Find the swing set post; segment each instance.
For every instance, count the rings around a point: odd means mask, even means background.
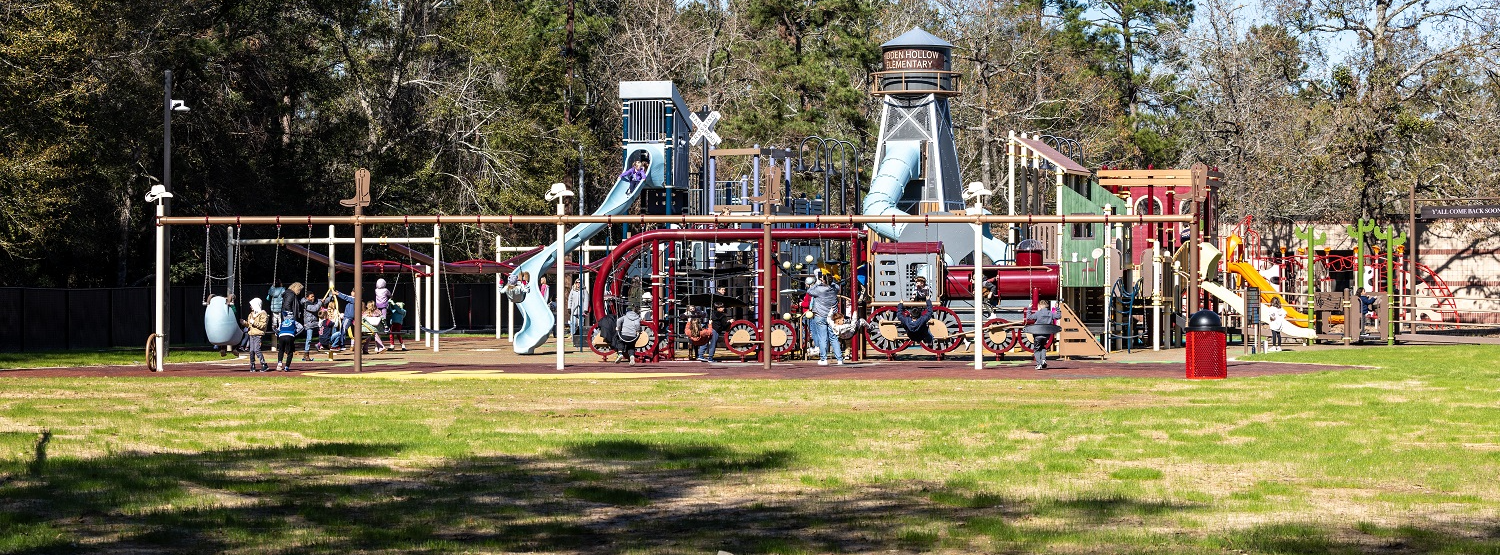
[[[438,293],[440,289],[440,274],[442,265],[440,236],[441,228],[439,223],[433,223],[433,261],[430,285],[431,300],[429,307],[431,314],[430,321],[434,323],[434,329],[441,329],[439,306],[440,299]],[[433,352],[440,352],[440,344],[441,334],[431,334]]]
[[[351,346],[353,351],[355,372],[362,372],[362,360],[363,348],[362,325],[358,320],[361,316],[361,308],[359,304],[362,298],[363,234],[363,207],[368,205],[370,201],[369,191],[370,173],[367,169],[359,168],[355,173],[355,196],[351,199],[340,200],[341,205],[353,208],[354,242],[353,269],[353,301],[356,320],[351,327],[352,331]]]

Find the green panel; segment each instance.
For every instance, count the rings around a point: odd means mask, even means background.
[[[1058,248],[1063,287],[1104,287],[1103,262],[1092,260],[1092,250],[1105,246],[1105,224],[1068,224]],[[1058,200],[1059,215],[1087,214],[1104,214],[1103,205],[1114,205],[1114,214],[1123,214],[1126,203],[1091,181],[1090,194],[1099,202],[1083,196],[1066,187],[1060,188],[1060,196]],[[1091,233],[1081,238],[1074,238],[1074,231],[1082,231],[1086,227]],[[1078,263],[1072,262],[1076,253]]]

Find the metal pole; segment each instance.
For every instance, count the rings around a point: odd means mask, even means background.
[[[776,269],[772,249],[773,242],[770,223],[766,223],[761,226],[763,231],[761,248],[762,276],[761,282],[762,288],[762,300],[763,304],[760,311],[760,321],[761,337],[760,350],[762,358],[762,369],[769,371],[771,367],[771,358],[770,331],[771,315],[775,310],[776,286],[774,282]]]
[[[354,321],[350,323],[353,335],[350,345],[354,358],[354,367],[357,372],[362,372],[363,339],[362,334],[362,307],[360,303],[362,298],[363,232],[363,224],[355,223],[354,228],[353,280],[352,297]],[[353,207],[356,218],[362,215],[362,203],[356,202]],[[357,200],[359,195],[355,194]]]
[[[1159,351],[1161,346],[1162,326],[1162,288],[1165,283],[1162,274],[1164,266],[1159,244],[1152,238],[1153,244],[1151,250],[1153,270],[1152,319],[1153,336],[1152,341],[1152,351]]]
[[[1012,216],[1016,215],[1016,193],[1015,174],[1016,166],[1014,142],[1015,142],[1015,132],[1012,130],[1008,132],[1008,139],[1006,145],[1008,166],[1007,189],[1008,215]],[[1017,240],[1017,227],[1013,224],[1008,226],[1008,242],[1014,247]]]
[[[1417,226],[1417,218],[1418,210],[1415,193],[1416,187],[1416,181],[1412,180],[1409,190],[1409,225],[1410,235],[1406,252],[1408,268],[1408,296],[1409,309],[1403,317],[1398,310],[1397,315],[1397,320],[1416,320],[1417,270],[1417,262],[1421,233]],[[1408,324],[1408,333],[1416,333],[1416,324]]]
[[[226,274],[227,278],[225,298],[227,302],[229,295],[234,293],[235,274],[237,270],[235,263],[235,253],[236,247],[234,243],[237,238],[236,229],[232,226],[226,226],[226,237],[227,241],[226,250]],[[235,304],[228,304],[232,311],[235,309]],[[240,299],[236,298],[236,304]]]
[[[982,370],[984,366],[983,344],[984,322],[982,310],[983,303],[982,294],[982,286],[984,278],[983,267],[984,255],[982,250],[983,234],[984,225],[974,225],[973,250],[974,273],[970,283],[973,294],[973,323],[974,338],[972,342],[974,370]],[[983,204],[981,195],[975,195],[975,212],[982,212]]]
[[[327,246],[327,281],[329,290],[335,290],[335,280],[336,270],[334,262],[335,260],[335,225],[328,225],[329,232]]]
[[[411,313],[413,317],[414,337],[414,341],[420,340],[424,341],[424,346],[429,346],[425,339],[428,336],[421,330],[426,324],[423,317],[423,312],[425,308],[423,297],[425,291],[424,286],[425,278],[414,274],[413,281],[413,305]]]
[[[831,185],[830,174],[832,170],[832,163],[831,148],[826,140],[823,142],[822,153],[824,164],[823,178],[824,184],[822,197],[823,203],[823,207],[821,213],[825,214],[830,213],[831,199]]]
[[[589,266],[591,262],[591,256],[588,243],[586,242],[580,246],[582,253],[582,270],[575,279],[580,281],[580,293],[581,297],[580,310],[582,311],[587,299],[591,299],[591,281],[589,280],[590,272],[586,270]],[[583,342],[586,346],[590,340],[589,333],[588,319],[585,315],[571,316],[569,317],[581,319],[579,332],[584,334],[584,340]]]
[[[163,154],[162,184],[167,194],[172,192],[171,165],[172,143],[171,132],[172,118],[171,99],[173,92],[173,72],[167,69],[164,73],[163,134]],[[157,299],[159,310],[163,315],[163,322],[159,327],[158,333],[159,341],[157,370],[161,370],[170,342],[165,340],[167,330],[164,315],[170,312],[170,298],[166,292],[165,285],[162,286]],[[159,223],[158,231],[162,232],[157,263],[157,277],[163,281],[170,268],[170,259],[171,237],[170,233],[161,228]],[[171,196],[158,199],[158,219],[171,216]]]
[[[441,259],[440,224],[433,224],[433,247],[432,292],[432,308],[434,329],[441,329],[441,316],[440,312],[441,298],[440,292],[441,290],[440,279],[442,263]],[[432,344],[433,352],[440,352],[440,345],[441,335],[434,333]],[[456,322],[451,323],[456,326]]]
[[[692,215],[663,216],[637,215],[608,216],[604,215],[570,216],[540,215],[469,215],[357,216],[217,216],[163,217],[158,221],[164,225],[274,225],[279,220],[311,221],[315,224],[368,225],[391,224],[533,224],[555,225],[560,221],[568,226],[588,223],[631,224],[667,223],[676,224],[728,224],[775,225],[784,224],[843,225],[875,223],[971,224],[980,223],[1002,224],[1015,223],[1047,224],[1066,223],[1184,223],[1192,221],[1191,215],[1120,215],[1080,214],[1061,216],[1047,214],[1015,216],[992,214],[981,215],[935,213],[901,216],[841,215],[741,215],[736,216]]]
[[[502,294],[499,294],[499,288],[505,281],[499,276],[499,272],[495,272],[495,341],[499,341],[499,323],[503,314],[501,307],[501,300]],[[495,236],[495,260],[499,260],[499,243],[501,243],[499,236]]]
[[[561,371],[565,366],[564,346],[564,336],[565,330],[563,316],[565,308],[565,284],[564,280],[565,254],[565,224],[559,222],[556,227],[556,256],[554,260],[555,279],[553,285],[553,290],[555,298],[555,313],[556,369]],[[565,197],[558,197],[556,209],[559,216],[565,215]],[[668,195],[673,192],[669,188]]]
[[[1195,220],[1186,224],[1190,227],[1189,240],[1191,245],[1188,250],[1188,301],[1186,315],[1190,316],[1198,311],[1200,306],[1200,246],[1202,230],[1198,220],[1200,216],[1201,204],[1207,189],[1207,166],[1200,163],[1194,165],[1191,170],[1193,185],[1191,191],[1190,211]]]
[[[155,294],[154,313],[155,353],[154,370],[159,372],[164,370],[163,364],[165,360],[168,343],[166,339],[165,315],[166,299],[166,269],[163,263],[166,259],[166,226],[158,223],[156,227],[155,246],[155,263],[154,288]],[[156,214],[159,219],[164,216],[165,208],[165,199],[159,199],[156,204]]]
[[[761,158],[760,154],[757,154],[752,157],[752,171],[754,187],[752,194],[754,196],[761,196],[761,179],[760,164]],[[758,153],[760,149],[760,145],[755,143],[754,147]]]

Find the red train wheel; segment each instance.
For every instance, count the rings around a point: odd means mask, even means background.
[[[601,361],[607,362],[609,357],[616,352],[603,337],[599,335],[599,329],[597,324],[590,327],[587,337],[590,350],[601,357]]]
[[[759,335],[754,324],[747,320],[736,320],[730,325],[723,339],[725,348],[740,357],[742,361],[757,352],[758,347]]]
[[[655,322],[642,322],[641,336],[638,338],[635,359],[641,362],[655,362],[659,353],[659,345],[661,338]]]
[[[1018,332],[1020,338],[1018,342],[1021,347],[1027,352],[1035,353],[1036,349],[1036,345],[1031,335]],[[1057,340],[1057,334],[1052,334],[1049,338],[1047,343],[1044,347],[1049,350],[1053,348]]]
[[[986,322],[983,337],[984,346],[990,352],[1001,357],[1016,346],[1018,339],[1014,329],[1000,329],[990,330],[995,326],[1009,324],[1008,320],[1001,318],[992,318]]]
[[[778,359],[795,350],[798,345],[798,339],[795,328],[787,321],[779,319],[773,319],[770,326],[769,342],[773,358]]]
[[[944,354],[949,352],[956,348],[962,341],[963,326],[957,314],[947,307],[935,306],[932,310],[932,316],[928,325],[933,337],[932,341],[923,343],[922,347],[926,350],[937,355],[941,361]]]

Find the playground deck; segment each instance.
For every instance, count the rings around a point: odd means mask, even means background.
[[[652,379],[675,378],[721,379],[1044,379],[1135,378],[1184,379],[1183,351],[1139,352],[1106,360],[1053,360],[1045,371],[1032,369],[1029,357],[1012,355],[999,362],[988,358],[985,370],[973,370],[971,358],[953,357],[940,361],[914,354],[891,362],[881,358],[838,366],[819,366],[813,361],[778,362],[767,372],[756,362],[727,361],[710,364],[687,361],[671,361],[632,365],[599,362],[598,355],[568,353],[566,369],[556,370],[552,354],[520,357],[493,339],[464,338],[444,340],[441,353],[420,349],[366,356],[364,372],[355,373],[350,355],[340,353],[330,362],[325,355],[312,362],[297,361],[291,373],[249,373],[246,360],[231,358],[213,362],[168,364],[165,372],[151,373],[142,366],[114,366],[9,370],[0,372],[0,377],[254,377],[267,379],[293,377],[419,379]],[[1239,378],[1350,369],[1354,367],[1267,362],[1229,361],[1229,377]],[[274,361],[274,353],[268,353],[268,360]]]

